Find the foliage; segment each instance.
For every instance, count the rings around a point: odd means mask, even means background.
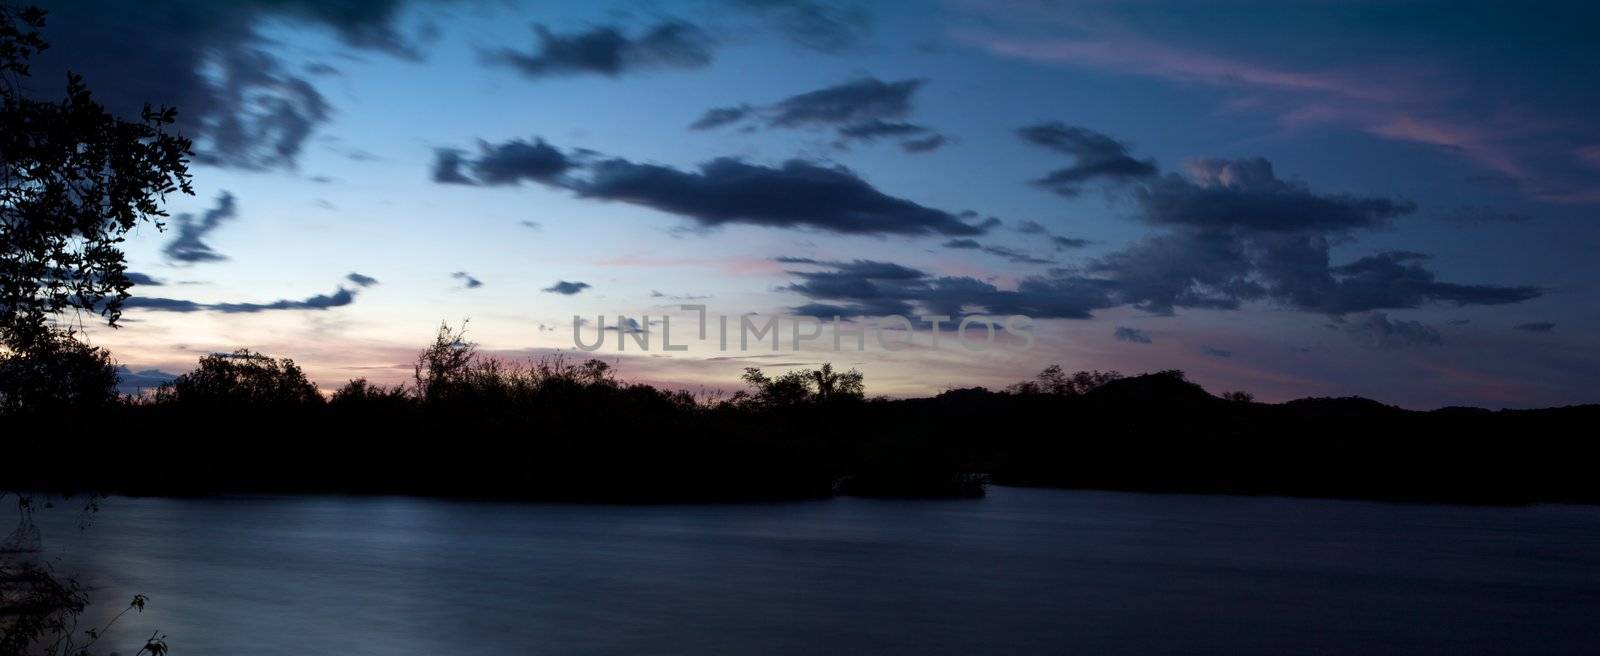
[[[861,401],[864,397],[864,375],[855,368],[845,372],[835,371],[831,363],[824,363],[820,368],[792,370],[776,377],[770,377],[757,368],[746,368],[741,378],[753,390],[737,392],[730,402],[735,405],[752,405],[770,407],[792,406],[807,403],[821,403],[847,401]]]
[[[116,399],[117,372],[107,350],[82,343],[71,333],[52,331],[35,336],[26,348],[16,350],[0,349],[0,415],[44,414],[72,409],[82,410],[104,407]]]
[[[211,354],[201,358],[196,369],[177,377],[172,383],[162,386],[157,392],[158,400],[181,404],[217,408],[294,409],[323,404],[323,400],[316,387],[292,359],[279,359],[242,349],[229,354]]]
[[[1032,395],[1076,396],[1084,394],[1109,382],[1120,379],[1124,376],[1116,371],[1078,371],[1068,376],[1059,365],[1050,365],[1040,372],[1034,380],[1016,383],[1007,390],[1015,394]]]
[[[80,76],[68,74],[64,95],[57,101],[35,100],[23,92],[30,57],[48,47],[37,31],[44,26],[43,10],[0,6],[0,341],[16,351],[47,342],[52,319],[66,309],[97,313],[115,327],[130,284],[120,246],[126,233],[141,222],[157,222],[166,214],[160,204],[172,193],[192,194],[187,166],[191,141],[165,131],[175,120],[175,109],[145,107],[138,121],[120,120],[95,101]]]
[[[49,562],[35,562],[0,551],[0,656],[88,656],[95,645],[129,612],[143,612],[149,598],[136,593],[128,606],[101,625],[79,631],[78,621],[88,605],[88,595],[76,578],[59,574]],[[167,649],[165,636],[153,632],[137,655],[165,656]],[[30,524],[35,504],[35,494],[14,493],[24,525]],[[91,515],[98,511],[101,495],[89,495],[82,508],[83,516],[80,526],[86,528]],[[53,502],[46,496],[43,507],[53,507]],[[0,493],[1,500],[13,493]]]

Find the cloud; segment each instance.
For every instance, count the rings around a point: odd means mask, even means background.
[[[699,295],[691,294],[671,295],[663,293],[657,290],[652,289],[650,292],[650,297],[655,298],[671,300],[702,300],[712,298],[712,295]]]
[[[1017,231],[1022,234],[1033,235],[1047,235],[1056,251],[1084,248],[1091,244],[1090,240],[1054,235],[1046,226],[1036,221],[1024,220],[1017,223]]]
[[[1418,346],[1429,346],[1443,344],[1442,336],[1438,330],[1416,321],[1391,320],[1385,312],[1371,312],[1348,323],[1343,330],[1354,339],[1371,347],[1385,350]]]
[[[946,248],[955,249],[974,249],[1004,258],[1014,263],[1025,264],[1056,264],[1054,260],[1038,257],[1025,252],[1002,246],[985,246],[972,239],[955,239],[947,241],[942,245]]]
[[[1319,23],[1315,33],[1294,33],[1296,21],[1267,9],[1229,29],[1226,43],[1183,45],[1216,32],[1169,24],[1164,34],[1140,34],[1159,29],[1149,14],[1136,21],[1109,2],[1098,6],[1071,4],[1048,16],[1030,15],[1031,19],[1055,25],[1054,35],[1045,39],[1020,36],[1038,29],[1031,23],[1010,34],[991,28],[957,29],[954,39],[1001,56],[1151,77],[1187,87],[1202,85],[1221,90],[1233,109],[1271,113],[1284,130],[1339,126],[1386,139],[1427,146],[1464,157],[1537,198],[1557,203],[1597,203],[1596,171],[1569,150],[1593,138],[1593,124],[1573,110],[1587,105],[1568,90],[1586,87],[1586,79],[1569,67],[1551,65],[1539,54],[1553,42],[1540,35],[1565,34],[1567,26],[1592,18],[1561,11],[1536,16],[1510,7],[1483,5],[1462,11],[1463,24],[1523,26],[1498,35],[1506,48],[1490,52],[1479,47],[1487,36],[1445,44],[1426,61],[1403,57],[1339,59],[1361,48],[1352,45],[1372,40],[1369,33]],[[1418,13],[1402,9],[1389,24],[1397,30],[1388,36],[1401,41],[1427,39],[1430,22]],[[1282,64],[1281,43],[1299,42],[1316,68],[1298,68]],[[1214,53],[1248,53],[1252,31],[1258,36],[1256,56],[1226,56]],[[1511,110],[1498,100],[1508,94],[1526,99]],[[1581,46],[1556,39],[1570,50]]]
[[[1018,129],[1018,135],[1027,142],[1074,157],[1075,162],[1072,166],[1056,170],[1032,183],[1065,196],[1081,195],[1083,185],[1096,180],[1118,183],[1154,176],[1159,171],[1153,160],[1137,160],[1129,155],[1126,144],[1103,134],[1082,127],[1070,126],[1060,122],[1048,122]]]
[[[184,313],[202,311],[211,311],[231,314],[291,310],[323,310],[350,305],[354,301],[358,291],[339,286],[332,294],[321,294],[298,300],[285,299],[266,303],[231,302],[213,303],[202,303],[189,300],[152,297],[133,296],[124,302],[124,308]],[[370,282],[364,284],[356,282],[361,288],[376,284],[376,280],[360,276]],[[350,274],[357,277],[361,274]]]
[[[185,213],[177,215],[173,221],[176,231],[172,240],[164,247],[163,252],[169,260],[186,263],[210,262],[226,260],[228,258],[214,250],[202,240],[224,222],[237,216],[237,209],[234,196],[225,191],[218,197],[216,206],[202,213],[198,219],[192,214]]]
[[[899,140],[904,150],[915,153],[932,151],[944,145],[948,139],[928,127],[902,121],[912,111],[912,97],[927,81],[922,79],[909,79],[892,82],[867,77],[792,96],[768,105],[754,106],[748,104],[709,109],[689,127],[693,130],[711,129],[746,121],[760,121],[770,128],[821,128],[835,130],[836,145],[843,147],[852,142],[871,142],[881,139]]]
[[[611,331],[615,331],[621,334],[635,335],[649,332],[647,325],[642,325],[638,320],[631,317],[618,317],[622,321],[617,324],[603,326],[600,330]],[[648,325],[659,325],[661,320],[651,320]]]
[[[560,294],[565,295],[574,295],[592,287],[588,283],[582,282],[560,280],[550,287],[542,289],[543,292]]]
[[[1269,300],[1297,309],[1336,315],[1382,309],[1413,308],[1434,301],[1462,306],[1508,304],[1536,298],[1544,292],[1535,287],[1471,285],[1444,282],[1420,264],[1427,256],[1409,252],[1385,252],[1339,266],[1330,266],[1329,244],[1356,231],[1387,226],[1394,218],[1413,212],[1414,205],[1404,200],[1317,193],[1302,184],[1279,180],[1266,160],[1200,160],[1189,165],[1187,179],[1172,174],[1134,188],[1139,221],[1167,229],[1089,263],[1087,271],[1115,282],[1120,299],[1147,311],[1167,314],[1180,307],[1235,309],[1244,301]]]
[[[1227,160],[1206,158],[1187,163],[1188,178],[1171,175],[1136,189],[1136,196],[1147,223],[1202,228],[1237,228],[1265,232],[1289,232],[1303,230],[1333,231],[1380,227],[1397,217],[1415,212],[1415,204],[1410,201],[1312,192],[1305,184],[1278,179],[1269,160],[1258,158]]]
[[[1330,244],[1360,230],[1381,226],[1412,208],[1405,201],[1315,193],[1302,184],[1279,181],[1264,160],[1225,162],[1209,159],[1192,168],[1188,179],[1171,176],[1137,186],[1138,219],[1162,231],[1072,268],[1061,267],[1021,279],[1013,292],[973,278],[904,276],[891,283],[843,263],[810,261],[834,269],[826,272],[790,272],[802,281],[785,288],[814,302],[799,309],[823,313],[845,309],[859,314],[900,313],[911,307],[955,315],[967,312],[1027,314],[1036,318],[1088,318],[1097,310],[1127,305],[1153,313],[1170,314],[1178,308],[1237,309],[1247,302],[1264,301],[1297,310],[1335,316],[1440,303],[1458,306],[1513,304],[1543,295],[1537,287],[1460,284],[1441,280],[1425,266],[1426,255],[1407,251],[1384,251],[1340,265],[1330,264]],[[972,238],[946,240],[946,248],[991,250]],[[1022,222],[1017,229],[1025,234],[1049,234],[1041,223]],[[1407,323],[1389,333],[1420,333]]]
[[[778,258],[779,263],[816,267],[823,270],[788,270],[798,281],[782,288],[814,301],[791,308],[793,313],[820,318],[897,315],[912,317],[924,315],[945,315],[957,317],[979,314],[1006,316],[1020,314],[1040,319],[1055,318],[1089,318],[1092,311],[1112,307],[1117,303],[1109,296],[1110,289],[1101,281],[1077,277],[1030,276],[1020,281],[1016,290],[1003,290],[988,282],[969,277],[937,277],[922,271],[894,263],[868,260],[830,261],[801,258]]]
[[[1143,344],[1150,344],[1154,342],[1149,332],[1129,327],[1117,326],[1114,332],[1115,340]]]
[[[1552,322],[1532,322],[1520,324],[1513,327],[1519,330],[1540,333],[1546,333],[1551,332],[1555,328],[1556,324]]]
[[[174,0],[142,6],[116,0],[74,0],[46,3],[51,16],[44,35],[53,46],[34,61],[32,88],[54,100],[67,69],[83,74],[96,99],[121,116],[136,117],[146,103],[178,107],[178,131],[196,140],[195,160],[203,164],[244,169],[292,168],[310,135],[334,113],[323,95],[304,77],[293,72],[267,50],[275,44],[257,32],[257,26],[270,21],[331,30],[348,46],[416,59],[420,46],[396,27],[403,0],[353,0],[335,5],[299,0],[236,0],[223,5],[207,0]]]
[[[878,138],[916,136],[929,132],[927,127],[901,122],[888,122],[881,119],[873,118],[859,123],[849,124],[838,129],[838,134],[844,138],[870,141]]]
[[[446,148],[436,149],[432,177],[435,182],[450,184],[500,186],[517,184],[523,181],[551,183],[577,165],[563,152],[539,138],[530,143],[518,138],[496,145],[480,141],[478,158],[468,158],[462,150]],[[471,170],[472,176],[468,176],[465,170]]]
[[[716,44],[709,34],[692,24],[667,19],[634,36],[629,36],[616,26],[604,26],[577,33],[558,34],[541,25],[533,26],[539,42],[531,54],[504,47],[484,54],[485,60],[493,64],[508,66],[528,77],[539,77],[584,74],[597,74],[613,77],[641,70],[702,68],[710,64]]]
[[[857,123],[874,119],[902,118],[910,113],[912,95],[927,82],[923,79],[908,79],[889,83],[875,78],[862,78],[834,86],[791,96],[769,107],[767,120],[772,126],[793,127],[808,125],[835,125]]]
[[[687,171],[661,165],[637,163],[584,150],[564,152],[538,138],[532,144],[518,139],[502,144],[480,143],[481,158],[469,159],[450,149],[437,151],[433,177],[442,183],[513,184],[525,180],[574,191],[579,197],[638,205],[689,218],[706,228],[735,224],[814,229],[843,234],[972,236],[982,234],[999,222],[996,218],[969,224],[970,213],[953,214],[883,193],[848,168],[792,159],[775,168],[722,157],[702,164],[697,170]],[[469,167],[475,175],[469,178],[462,172]]]
[[[474,289],[483,286],[483,282],[464,271],[458,271],[450,274],[453,279],[460,280],[466,289]]]
[[[1219,358],[1231,358],[1233,354],[1232,350],[1221,349],[1205,345],[1201,345],[1200,349],[1202,353],[1208,356]]]
[[[706,228],[738,223],[783,228],[808,228],[843,234],[966,236],[984,234],[986,227],[965,222],[956,215],[885,194],[848,169],[793,159],[776,168],[721,157],[701,165],[697,171],[685,171],[653,164],[640,164],[621,159],[604,160],[589,168],[591,176],[573,187],[581,197],[632,203],[693,219]]]
[[[359,273],[353,272],[346,275],[346,280],[360,287],[367,287],[378,284],[379,280]]]
[[[708,109],[700,118],[690,125],[690,130],[702,130],[711,129],[738,122],[749,116],[753,110],[749,105],[738,105],[740,106]]]
[[[438,183],[471,185],[477,183],[465,175],[462,170],[471,165],[464,157],[465,151],[453,148],[441,148],[435,150],[435,159],[430,179]]]
[[[165,284],[163,281],[143,273],[129,271],[125,273],[125,277],[133,284],[139,286],[161,286]]]
[[[136,372],[123,365],[117,365],[115,369],[117,376],[117,393],[122,394],[138,394],[146,390],[151,390],[172,382],[178,375],[154,369],[147,369]]]
[[[902,149],[907,153],[916,154],[931,152],[940,148],[948,143],[948,139],[944,135],[937,134],[921,139],[912,139],[901,142]]]

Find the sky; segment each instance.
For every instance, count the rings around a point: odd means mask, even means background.
[[[578,3],[449,0],[234,1],[48,3],[50,49],[35,62],[30,88],[49,94],[70,68],[114,111],[130,113],[148,103],[178,107],[181,131],[195,140],[195,196],[170,197],[164,229],[144,224],[125,243],[137,284],[118,329],[75,318],[141,382],[185,371],[203,354],[245,348],[296,360],[325,391],[358,377],[399,384],[441,321],[463,322],[484,352],[509,358],[606,357],[630,380],[693,390],[733,390],[744,366],[778,370],[827,362],[862,370],[870,394],[905,397],[976,385],[1001,388],[1049,365],[1134,373],[1178,368],[1212,391],[1248,390],[1261,400],[1360,395],[1407,407],[1529,407],[1594,402],[1600,370],[1595,344],[1600,198],[1600,48],[1587,32],[1600,11],[1577,3],[1382,2],[944,1],[857,4],[804,0]],[[833,350],[832,332],[794,346],[792,332],[812,330],[806,319],[780,320],[780,345],[738,346],[738,324],[801,316],[869,331],[866,348]],[[696,339],[700,311],[732,322],[731,346]],[[615,348],[623,334],[655,340],[653,349]],[[574,349],[574,316],[583,342],[610,337],[597,352]],[[657,329],[669,327],[681,351],[663,351]]]

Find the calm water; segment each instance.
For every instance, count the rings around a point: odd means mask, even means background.
[[[126,621],[126,645],[157,627],[167,634],[175,655],[329,654],[952,653],[1337,653],[1341,652],[1550,653],[1600,651],[1600,509],[1550,506],[1496,509],[1219,497],[1147,495],[996,488],[985,500],[932,502],[840,500],[772,505],[627,507],[468,503],[413,499],[304,497],[218,500],[112,499],[87,531],[78,532],[71,512],[53,511],[42,520],[48,549],[88,575],[103,613],[138,591],[151,597],[149,610]]]

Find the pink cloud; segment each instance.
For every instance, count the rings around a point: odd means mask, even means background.
[[[1158,78],[1179,83],[1245,90],[1251,94],[1224,104],[1229,111],[1277,111],[1280,124],[1289,129],[1340,124],[1382,138],[1449,149],[1485,168],[1518,181],[1527,193],[1546,202],[1581,204],[1600,202],[1592,178],[1538,165],[1548,147],[1545,137],[1558,137],[1572,126],[1514,105],[1475,115],[1465,114],[1459,101],[1468,91],[1438,82],[1448,76],[1433,67],[1402,63],[1377,69],[1304,71],[1277,67],[1154,42],[1102,24],[1093,27],[1114,37],[1021,38],[983,30],[960,29],[949,32],[954,40],[1001,56]],[[1577,161],[1600,172],[1600,146],[1587,146],[1575,152]],[[1268,102],[1263,93],[1276,95],[1281,102]]]

